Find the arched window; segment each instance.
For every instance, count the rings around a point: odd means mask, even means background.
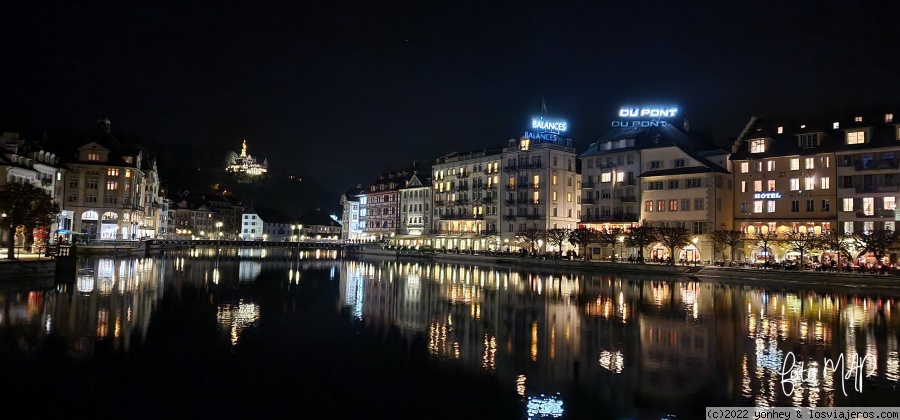
[[[118,215],[114,212],[105,212],[103,215],[102,220],[105,221],[115,221],[118,219]]]
[[[130,213],[128,212],[123,212],[122,219],[122,220],[126,222],[130,221]]]
[[[83,220],[98,220],[98,215],[97,211],[89,210],[82,213],[81,218]]]

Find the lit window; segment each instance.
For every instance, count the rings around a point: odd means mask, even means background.
[[[793,170],[798,170],[800,169],[799,164],[799,158],[792,158],[790,161],[790,169]]]
[[[887,210],[894,210],[896,209],[895,198],[896,197],[890,196],[888,197],[884,197],[884,209]]]
[[[776,181],[774,180],[768,180],[767,183],[767,191],[775,191],[776,189]]]
[[[830,188],[830,178],[828,177],[822,177],[820,182],[821,188],[821,189],[825,190]]]
[[[775,162],[774,160],[771,160],[767,161],[767,171],[769,171],[770,172],[775,170]]]
[[[805,190],[813,190],[815,187],[815,178],[813,177],[808,177],[806,178],[805,179]]]
[[[886,221],[888,222],[884,222],[884,230],[889,231],[894,231],[895,229],[895,222],[893,221]]]
[[[556,191],[552,191],[552,201],[557,201],[557,193]]]
[[[760,180],[756,180],[758,181],[754,181],[754,192],[761,192],[762,190],[762,181]]]
[[[126,178],[130,178],[131,176],[131,171],[130,169],[126,169],[125,172],[125,176]]]
[[[746,181],[741,181],[741,192],[746,192]]]
[[[572,202],[572,197],[571,193],[567,193],[567,202]]]
[[[833,125],[833,129],[839,129],[839,122],[834,122]]]
[[[765,151],[765,139],[755,139],[751,141],[750,153],[764,153]]]
[[[552,182],[551,180],[553,186],[557,185],[557,175],[553,175],[552,178]]]
[[[857,116],[854,118],[854,122],[862,122],[862,118],[861,116]]]
[[[843,211],[853,211],[854,206],[853,205],[853,198],[844,198],[842,199],[843,205],[842,204]]]
[[[116,168],[109,168],[108,171],[107,175],[110,176],[118,176],[118,169]]]
[[[772,213],[775,212],[775,206],[776,202],[774,200],[770,200],[768,201],[767,202],[767,211],[768,213]]]
[[[93,153],[88,153],[87,156],[87,160],[90,161],[99,161],[99,154]]]
[[[830,167],[830,159],[828,156],[824,156],[820,158],[820,167],[822,168],[826,168]]]
[[[106,189],[109,190],[113,190],[117,189],[117,182],[115,181],[107,181]]]
[[[889,114],[885,114],[885,122],[888,123],[892,123],[893,121],[893,114],[891,113],[887,113]]]
[[[778,128],[777,126],[777,133],[779,134],[783,134],[783,126],[779,126]]]
[[[854,132],[848,132],[846,135],[847,144],[861,144],[865,143],[865,131],[856,131]]]
[[[805,169],[814,169],[814,158],[809,157],[804,159],[804,164]]]
[[[661,212],[665,211],[665,207],[666,201],[664,200],[658,200],[657,203],[657,210]]]
[[[742,173],[748,173],[749,171],[749,163],[747,162],[742,162],[740,165],[741,174]]]
[[[869,216],[874,215],[874,197],[864,197],[863,200],[863,210],[865,215]]]
[[[798,191],[800,188],[800,182],[799,178],[791,178],[790,181],[790,190],[794,191]]]
[[[823,199],[822,202],[822,209],[820,209],[824,212],[826,212],[830,211],[830,200],[828,199]]]
[[[608,172],[601,174],[601,182],[607,183],[605,182],[611,182],[611,178],[612,174]]]
[[[669,203],[669,211],[678,211],[678,200],[670,200]]]
[[[533,178],[533,183],[535,187],[539,187],[540,183],[540,179],[539,175],[534,175]]]
[[[538,191],[534,191],[533,194],[533,203],[535,204],[539,204],[540,200],[539,199],[539,193]]]
[[[648,200],[646,201],[645,202],[645,211],[649,212],[653,212],[653,202],[652,200]]]
[[[758,201],[754,201],[754,213],[762,213],[763,211],[763,201],[761,200],[756,200]]]

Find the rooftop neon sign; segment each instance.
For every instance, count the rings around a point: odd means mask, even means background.
[[[678,110],[674,107],[668,108],[654,107],[642,108],[622,107],[619,111],[618,116],[621,118],[668,118],[675,117]]]
[[[558,132],[562,132],[567,130],[567,123],[564,121],[552,121],[546,120],[542,119],[532,119],[532,128],[538,130],[544,130]]]

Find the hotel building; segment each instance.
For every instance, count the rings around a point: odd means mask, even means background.
[[[733,146],[731,159],[734,170],[734,227],[750,235],[775,230],[782,233],[792,231],[821,233],[836,228],[838,208],[836,152],[845,140],[844,133],[834,125],[790,123],[773,119],[760,119],[752,118]],[[777,247],[768,250],[758,249],[752,239],[745,241],[746,247],[736,253],[735,258],[756,260],[771,254],[776,260],[788,257],[787,253]]]
[[[430,179],[414,171],[406,182],[404,188],[400,188],[400,235],[408,235],[412,237],[420,237],[423,235],[428,235],[431,231],[432,187],[431,189]],[[424,172],[427,177],[428,171]]]
[[[499,196],[501,150],[482,150],[462,153],[452,153],[437,159],[432,168],[432,183],[434,202],[432,214],[433,226],[434,246],[438,248],[455,249],[495,249],[499,246],[500,212],[502,208]]]
[[[896,204],[900,190],[900,123],[895,122],[893,113],[859,116],[847,120],[831,122],[829,134],[836,137],[836,141],[841,143],[837,150],[837,186],[839,201],[838,222],[843,232],[851,233],[860,231],[895,230],[898,217]]]

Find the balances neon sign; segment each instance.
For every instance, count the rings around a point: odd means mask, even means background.
[[[562,132],[567,130],[567,123],[564,121],[546,121],[542,119],[532,119],[532,128],[538,130],[545,130],[558,132]]]

